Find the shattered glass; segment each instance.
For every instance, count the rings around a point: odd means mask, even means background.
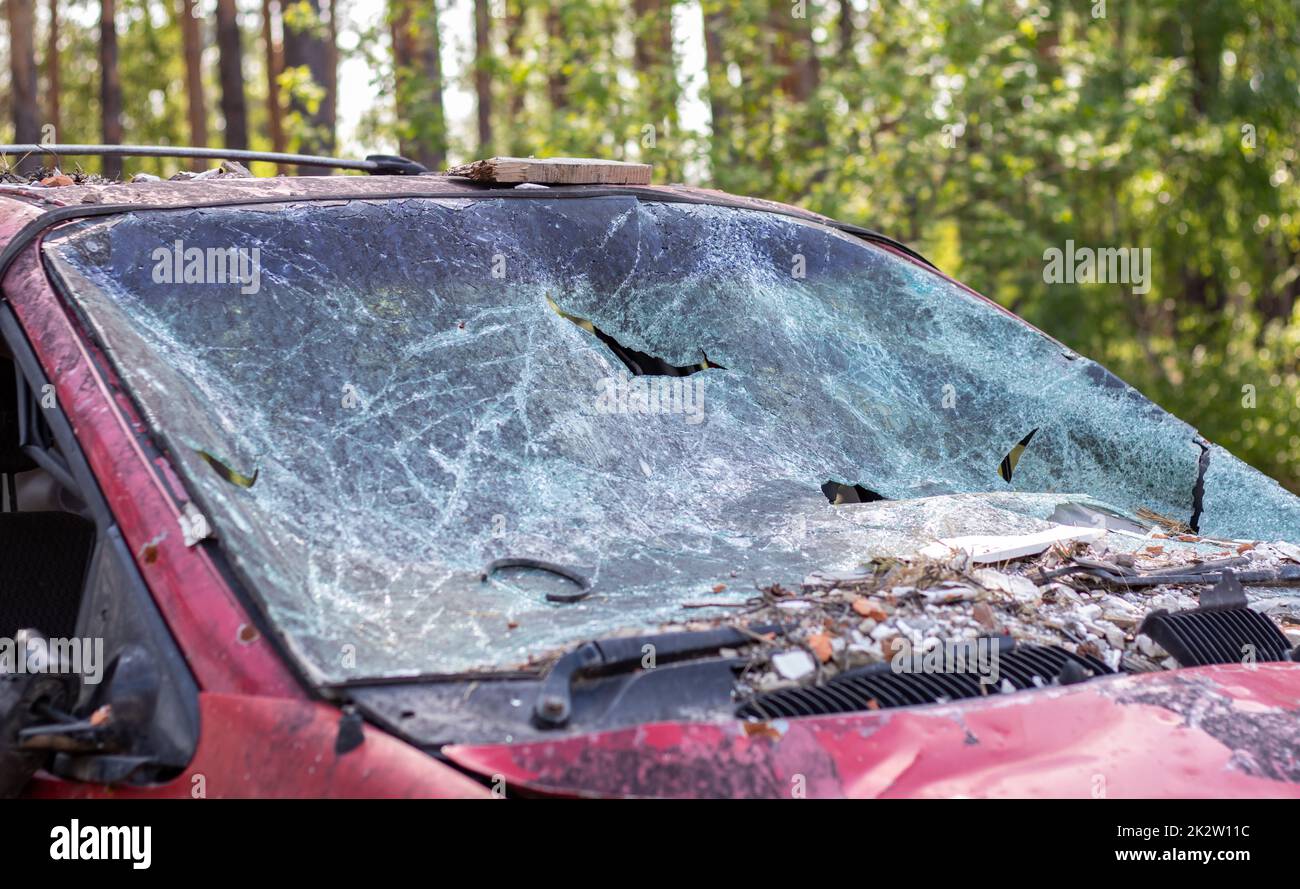
[[[1060,503],[1094,503],[1131,515],[1144,508],[1186,523],[1193,516],[1201,450],[1197,433],[1094,363],[921,266],[830,228],[759,211],[613,198],[488,197],[473,199],[418,199],[141,212],[77,225],[46,241],[45,254],[176,463],[224,549],[290,645],[318,680],[509,669],[541,650],[726,611],[682,606],[745,600],[757,585],[796,584],[813,570],[852,570],[877,554],[912,552],[939,536],[1009,532],[1040,526]],[[1205,478],[1200,532],[1221,537],[1300,538],[1300,500],[1216,447]],[[157,282],[155,255],[176,245],[259,250],[260,285]],[[535,558],[569,568],[589,581],[590,596],[569,605],[546,600],[557,579],[538,571],[480,574],[494,558]],[[833,505],[822,490],[828,481],[886,499]],[[1035,429],[1008,482],[1001,461]],[[656,374],[632,375],[622,355],[631,355]]]

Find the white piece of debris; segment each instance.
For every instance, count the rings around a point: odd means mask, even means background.
[[[1269,548],[1270,548],[1289,560],[1293,562],[1300,563],[1300,546],[1292,543],[1281,541],[1268,543]]]
[[[944,604],[949,604],[961,601],[972,601],[978,598],[979,591],[969,585],[954,581],[945,581],[936,586],[920,590],[920,595],[929,602]]]
[[[1137,647],[1142,654],[1150,658],[1155,659],[1167,658],[1168,654],[1161,646],[1148,636],[1144,634],[1138,634],[1135,640]]]
[[[975,535],[941,539],[922,548],[919,552],[924,556],[940,559],[962,552],[968,554],[972,562],[986,564],[1006,561],[1040,553],[1055,543],[1073,541],[1094,542],[1106,534],[1105,529],[1058,525],[1043,531],[1019,535]]]
[[[810,654],[802,650],[790,650],[771,656],[771,664],[773,668],[782,678],[793,681],[809,677],[816,669],[815,662]]]
[[[1010,594],[1019,602],[1028,603],[1036,602],[1039,598],[1038,588],[1031,580],[1023,576],[1010,574],[991,569],[977,569],[971,572],[971,576],[987,589],[1000,591]]]

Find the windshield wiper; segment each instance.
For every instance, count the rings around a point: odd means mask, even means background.
[[[745,628],[726,627],[712,630],[618,637],[586,642],[561,657],[544,679],[533,709],[534,723],[540,728],[561,728],[568,722],[572,709],[572,683],[580,675],[607,675],[641,667],[645,658],[651,657],[654,665],[749,643],[768,633],[782,633],[785,629],[778,625],[761,625]]]

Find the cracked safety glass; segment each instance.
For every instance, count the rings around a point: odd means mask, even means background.
[[[1295,538],[1300,531],[1298,500],[1218,447],[1205,452],[1197,433],[1100,367],[920,264],[828,227],[764,212],[607,196],[569,199],[485,197],[473,200],[403,199],[139,212],[70,226],[45,241],[44,254],[208,519],[215,540],[297,657],[318,681],[511,669],[536,654],[587,640],[728,612],[687,606],[745,601],[756,585],[795,584],[814,571],[851,570],[881,553],[915,550],[943,535],[989,533],[1076,503],[1130,517],[1145,509],[1222,537]],[[257,250],[255,274],[216,284],[155,273],[155,257],[190,248]]]

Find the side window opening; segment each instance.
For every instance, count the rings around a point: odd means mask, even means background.
[[[95,527],[80,497],[71,488],[71,476],[51,440],[34,394],[16,370],[12,357],[5,351],[0,356],[0,475],[3,479],[0,518],[0,637],[14,638],[19,630],[35,630],[48,638],[74,636],[95,536]]]
[[[169,780],[182,772],[194,754],[199,731],[198,688],[140,574],[66,420],[10,312],[0,305],[0,479],[0,637],[18,641],[40,636],[49,642],[46,652],[80,650],[81,670],[27,673],[28,682],[0,683],[0,798],[17,794],[40,767],[57,777],[95,783],[146,784]],[[85,734],[92,712],[112,712],[114,704],[133,696],[133,718],[109,726],[102,738]],[[18,741],[18,730],[39,735]]]

